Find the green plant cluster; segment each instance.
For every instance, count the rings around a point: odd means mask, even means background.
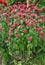
[[[11,6],[12,4],[20,1],[21,2],[26,3],[26,0],[7,0]],[[39,5],[38,3],[38,7],[40,7],[45,6],[45,0],[40,0]],[[31,0],[32,4],[34,1],[35,0]]]

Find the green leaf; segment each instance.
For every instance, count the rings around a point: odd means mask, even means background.
[[[18,65],[22,65],[22,64],[21,60],[19,63],[18,61]]]

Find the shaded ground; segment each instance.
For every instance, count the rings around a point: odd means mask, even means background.
[[[2,61],[1,54],[0,55],[0,65],[2,65]]]

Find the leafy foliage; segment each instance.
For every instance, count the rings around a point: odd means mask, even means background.
[[[15,3],[20,1],[21,2],[26,3],[26,0],[7,0],[9,3],[11,5]],[[45,0],[40,0],[39,4],[37,5],[40,7],[45,6]],[[34,1],[35,0],[31,0],[32,4]]]

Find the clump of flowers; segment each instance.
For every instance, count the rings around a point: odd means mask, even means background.
[[[6,12],[4,13],[1,9],[0,12],[3,12],[1,13],[0,14],[1,18],[0,19],[0,23],[2,27],[0,30],[0,33],[3,33],[1,34],[2,36],[2,40],[4,40],[4,42],[9,43],[7,45],[11,47],[8,47],[8,48],[12,47],[10,48],[13,48],[12,52],[15,51],[15,49],[18,50],[22,51],[26,51],[30,54],[32,54],[33,52],[36,53],[39,51],[35,52],[34,50],[36,50],[35,47],[36,49],[39,45],[39,49],[43,47],[41,46],[45,44],[45,16],[43,12],[45,9],[43,6],[41,9],[40,9],[36,7],[37,6],[30,4],[27,8],[27,5],[25,4],[19,3],[21,4],[18,3],[16,4],[15,4],[9,8],[8,12]],[[5,41],[8,40],[8,42]],[[2,44],[3,44],[3,43],[1,40]],[[12,54],[14,53],[10,53]],[[30,52],[31,50],[31,53]]]

